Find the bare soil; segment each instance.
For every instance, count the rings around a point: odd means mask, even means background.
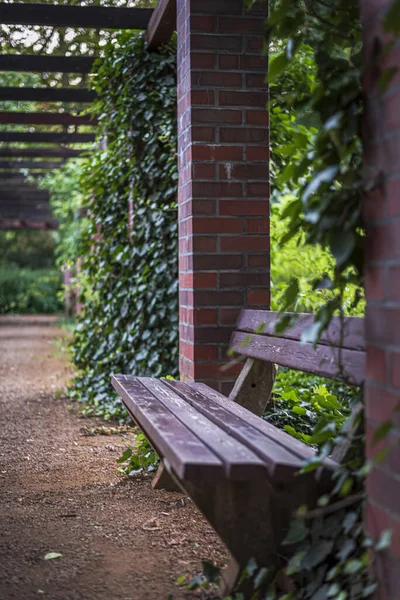
[[[167,600],[170,595],[175,600],[199,597],[177,586],[176,579],[182,575],[200,572],[203,558],[222,565],[227,555],[217,536],[186,497],[180,494],[153,491],[147,479],[126,480],[116,473],[116,459],[122,452],[131,434],[88,436],[86,428],[100,428],[105,423],[94,419],[81,419],[76,409],[70,410],[67,400],[58,393],[71,375],[63,334],[53,317],[0,317],[0,600],[32,600],[40,598],[55,600]],[[49,552],[62,553],[62,558],[43,560]]]

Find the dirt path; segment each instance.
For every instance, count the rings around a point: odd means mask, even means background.
[[[176,579],[183,574],[201,569],[201,559],[210,559],[220,563],[224,561],[223,549],[217,537],[186,498],[178,494],[152,491],[148,480],[126,481],[117,476],[115,460],[125,446],[121,436],[84,436],[81,428],[103,424],[80,419],[75,411],[68,411],[68,401],[57,397],[56,391],[69,377],[67,358],[60,348],[60,332],[53,318],[18,318],[0,317],[0,600],[31,600],[39,598],[54,600],[167,600],[170,594],[174,600],[197,597],[177,587]],[[48,552],[60,552],[63,557],[53,560],[43,560]]]

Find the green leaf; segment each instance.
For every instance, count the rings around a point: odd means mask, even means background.
[[[375,550],[378,552],[385,550],[391,547],[393,532],[392,530],[386,530],[381,533],[381,534],[380,538],[375,547]]]
[[[309,533],[309,529],[305,524],[303,519],[296,519],[291,522],[289,530],[286,536],[283,541],[283,545],[290,545],[298,543],[302,541],[307,537]]]
[[[390,33],[394,33],[396,35],[400,35],[400,0],[394,0],[386,14],[383,20],[383,26],[385,31]]]
[[[203,574],[206,580],[211,583],[215,583],[219,582],[221,574],[221,570],[220,568],[215,566],[211,563],[208,561],[203,561]]]
[[[289,60],[286,51],[271,60],[269,65],[268,72],[268,81],[272,82],[286,69],[289,64]]]
[[[60,558],[63,556],[61,553],[53,552],[49,552],[44,556],[44,560],[52,560]]]
[[[332,237],[330,242],[330,246],[332,253],[335,258],[338,265],[340,266],[347,262],[351,255],[355,247],[356,243],[356,237],[354,232],[348,231],[350,232],[335,233]]]

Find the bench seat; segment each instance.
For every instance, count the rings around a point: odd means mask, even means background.
[[[312,449],[204,384],[190,384],[177,381],[162,380],[124,375],[117,375],[112,377],[112,383],[133,419],[146,434],[168,468],[182,481],[216,481],[225,479],[239,481],[257,481],[264,479],[279,483],[292,481],[306,460],[315,456]],[[335,466],[334,461],[327,461],[327,465]]]

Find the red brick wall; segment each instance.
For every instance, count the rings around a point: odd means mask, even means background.
[[[261,54],[265,13],[264,8],[255,8],[250,14],[245,11],[243,0],[177,0],[178,16],[178,95],[179,161],[180,311],[180,369],[182,378],[205,381],[223,391],[228,391],[231,380],[236,377],[238,369],[221,372],[220,367],[226,360],[226,347],[239,310],[244,307],[269,308],[269,215],[267,90],[264,82],[267,62]]]
[[[400,414],[396,409],[400,406],[400,72],[396,75],[387,91],[382,95],[377,88],[377,82],[384,68],[394,64],[400,67],[399,44],[393,51],[382,68],[377,68],[377,53],[385,42],[380,23],[385,10],[390,4],[390,0],[361,0],[361,12],[363,24],[366,68],[365,73],[366,111],[364,132],[365,146],[365,173],[371,191],[366,195],[365,214],[367,227],[366,260],[366,293],[368,302],[366,320],[367,350],[367,380],[365,389],[367,429],[367,453],[373,459],[386,442],[390,451],[386,459],[375,466],[368,479],[368,489],[369,501],[367,519],[369,531],[377,538],[384,529],[393,529],[394,539],[391,550],[377,557],[377,572],[380,584],[378,596],[383,599],[400,599]],[[372,443],[375,430],[386,421],[393,421],[394,427],[386,441],[377,446]]]

